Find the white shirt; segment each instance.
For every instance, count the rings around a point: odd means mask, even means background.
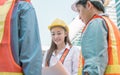
[[[53,52],[50,60],[50,66],[53,66],[54,65],[59,61],[61,57],[64,52],[65,48],[68,48],[70,50],[68,54],[65,59],[63,64],[66,70],[68,70],[68,72],[72,75],[77,75],[78,73],[78,69],[79,59],[80,53],[80,49],[74,46],[72,46],[71,50],[70,48],[67,44],[66,47],[60,51],[56,56],[55,53],[56,52]],[[45,61],[47,53],[47,51],[44,56],[43,63],[43,68],[45,65]]]

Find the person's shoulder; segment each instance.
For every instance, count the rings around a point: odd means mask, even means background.
[[[18,1],[16,4],[16,6],[19,8],[17,9],[26,10],[33,8],[32,4],[28,2],[24,1]]]
[[[80,46],[72,46],[71,50],[70,51],[70,52],[74,58],[75,55],[75,59],[77,56],[78,58],[81,53],[81,49]]]
[[[73,46],[72,45],[71,50],[75,52],[80,52],[81,48],[80,46]]]
[[[90,24],[97,23],[105,23],[104,19],[102,18],[96,18],[92,20],[91,19]]]
[[[89,24],[88,28],[92,28],[91,27],[95,30],[99,28],[104,29],[107,31],[108,31],[105,20],[102,18],[96,18],[92,20],[89,22]]]

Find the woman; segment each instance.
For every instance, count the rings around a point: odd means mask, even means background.
[[[59,19],[55,19],[49,27],[48,27],[51,33],[52,38],[52,42],[50,48],[45,54],[43,64],[43,66],[48,66],[50,67],[54,65],[59,61],[63,64],[64,68],[71,74],[69,75],[77,75],[78,71],[79,57],[80,53],[79,49],[73,46],[72,45],[69,39],[69,34],[68,36],[69,32],[69,29],[63,20]]]

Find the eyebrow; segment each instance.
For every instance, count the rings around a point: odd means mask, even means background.
[[[61,32],[63,31],[57,31],[57,33]],[[54,33],[56,32],[52,32],[50,33]]]

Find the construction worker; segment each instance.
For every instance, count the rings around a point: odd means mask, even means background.
[[[51,33],[52,41],[50,48],[45,54],[44,56],[43,65],[44,67],[48,67],[49,65],[49,67],[53,66],[59,61],[63,64],[64,68],[68,71],[70,75],[77,75],[78,71],[78,67],[79,61],[80,52],[78,51],[80,51],[77,47],[73,46],[72,45],[69,39],[69,29],[65,22],[62,20],[57,18],[57,19],[54,20],[48,27]]]
[[[41,66],[42,62],[41,55],[41,47],[39,35],[37,19],[35,13],[35,11],[31,4],[28,0],[16,1],[18,0],[0,0],[0,75],[41,75]]]
[[[71,8],[79,13],[79,18],[85,23],[85,27],[84,27],[82,35],[82,39],[81,44],[82,52],[84,63],[82,70],[82,74],[78,74],[81,75],[120,75],[120,41],[120,33],[117,27],[109,18],[105,13],[105,10],[103,4],[107,0],[78,0]]]

